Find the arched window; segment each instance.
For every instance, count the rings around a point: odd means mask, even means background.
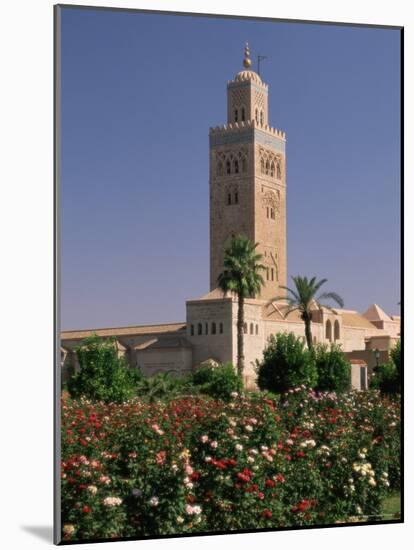
[[[206,321],[205,326],[205,333],[207,336],[209,331],[208,330],[208,324]]]
[[[228,175],[231,174],[231,164],[229,160],[227,160],[226,163],[226,172]]]
[[[267,205],[266,209],[266,213],[268,219],[269,217],[269,208]]]
[[[272,161],[270,169],[270,173],[271,177],[274,177],[275,175],[275,165],[273,161]]]
[[[269,280],[269,269],[270,268],[266,267],[266,279]]]
[[[260,111],[260,123],[262,126],[264,122],[263,111]]]
[[[217,165],[217,174],[218,176],[222,176],[223,174],[223,164],[220,160]]]
[[[227,202],[228,205],[231,205],[231,193],[228,193]]]
[[[235,204],[238,204],[238,193],[236,190],[234,198],[235,200]]]
[[[238,120],[238,111],[239,110],[235,109],[234,114],[234,121],[237,122]]]
[[[274,209],[272,207],[270,210],[270,215],[271,219],[275,219],[274,213]]]
[[[271,271],[271,279],[273,282],[274,278],[274,270],[272,266]]]
[[[281,179],[281,166],[279,161],[277,164],[277,178],[280,179]]]
[[[255,118],[257,124],[259,122],[258,115],[258,110],[256,107],[255,112]]]
[[[216,333],[216,323],[214,322],[212,322],[212,328],[211,332],[214,336]]]
[[[202,335],[202,324],[200,323],[198,323],[198,335]]]
[[[244,334],[247,334],[248,330],[248,326],[247,323],[244,323],[243,330],[244,328]]]
[[[259,328],[258,323],[257,325],[256,323],[255,330],[256,335],[258,335]]]
[[[326,331],[325,336],[327,340],[332,341],[332,325],[330,320],[328,319],[326,323]]]
[[[247,172],[247,160],[248,159],[244,158],[242,160],[242,171],[243,173]]]
[[[245,121],[245,109],[246,108],[242,107],[241,114],[241,120],[244,121]]]
[[[265,174],[268,175],[269,175],[270,165],[268,160],[266,161],[266,165]]]
[[[264,159],[261,159],[261,173],[264,173],[265,172],[265,168]]]
[[[254,327],[253,323],[250,323],[250,334],[252,335],[254,331]]]
[[[220,322],[219,327],[219,333],[222,334],[223,334],[223,324],[224,323]]]
[[[190,328],[191,332],[191,336],[194,336],[194,326],[192,323]]]
[[[234,162],[234,171],[237,175],[239,172],[239,161],[236,159]]]
[[[340,338],[340,328],[339,321],[337,320],[335,320],[334,327],[334,340],[339,340]]]

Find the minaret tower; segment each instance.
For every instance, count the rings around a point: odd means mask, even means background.
[[[286,180],[285,133],[269,126],[268,87],[251,68],[250,50],[246,43],[242,70],[227,85],[227,125],[210,129],[210,291],[217,287],[217,278],[223,267],[223,253],[225,245],[233,235],[243,234],[259,245],[257,249],[263,256],[262,263],[267,267],[263,274],[265,285],[259,297],[267,300],[285,293],[278,289],[279,285],[286,285]]]

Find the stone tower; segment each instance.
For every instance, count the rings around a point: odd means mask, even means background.
[[[217,278],[223,267],[223,251],[226,243],[233,235],[242,234],[259,245],[257,249],[263,256],[262,262],[267,268],[262,274],[266,283],[259,298],[267,300],[285,293],[277,289],[279,285],[286,285],[286,180],[285,133],[270,127],[268,120],[268,87],[256,72],[250,69],[251,63],[249,49],[246,44],[243,70],[227,83],[227,125],[210,129],[210,291],[217,287]]]

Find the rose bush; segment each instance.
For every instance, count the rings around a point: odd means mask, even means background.
[[[338,396],[333,393],[318,394],[301,386],[277,399],[259,393],[244,397],[236,394],[231,402],[195,397],[151,403],[135,399],[123,404],[64,399],[62,405],[62,527],[64,540],[78,540],[253,529],[346,522],[364,514],[374,518],[379,516],[381,499],[392,489],[399,486],[400,416],[399,401],[382,397],[378,392],[351,392]]]

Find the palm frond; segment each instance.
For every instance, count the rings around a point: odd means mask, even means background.
[[[332,300],[335,302],[342,308],[344,307],[344,302],[341,296],[338,294],[334,292],[324,292],[326,293],[322,293],[318,298],[317,301],[324,300]]]

